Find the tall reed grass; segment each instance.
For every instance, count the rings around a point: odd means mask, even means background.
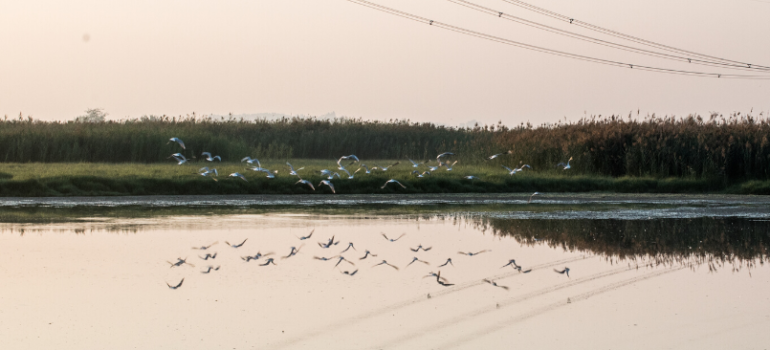
[[[574,123],[545,124],[535,127],[525,123],[511,129],[501,124],[461,128],[398,120],[385,122],[346,118],[323,120],[312,118],[285,118],[278,120],[243,121],[232,118],[150,116],[139,119],[93,123],[75,122],[43,122],[18,118],[0,120],[0,162],[75,162],[148,163],[165,162],[170,154],[180,151],[190,159],[205,151],[220,155],[225,160],[236,161],[245,156],[281,160],[293,158],[318,159],[335,159],[344,154],[355,154],[362,159],[401,159],[430,160],[443,151],[455,152],[463,164],[517,165],[527,163],[537,170],[556,170],[555,165],[572,157],[570,172],[590,175],[651,177],[716,178],[728,183],[737,180],[770,180],[770,121],[762,116],[734,114],[727,117],[714,114],[707,121],[697,115],[683,118],[649,116],[640,120],[617,116],[584,118]],[[179,137],[185,141],[188,149],[183,151],[175,144],[167,144],[169,137]],[[489,155],[511,150],[510,154],[490,161],[486,160]]]

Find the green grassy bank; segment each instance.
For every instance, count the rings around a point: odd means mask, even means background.
[[[231,194],[330,194],[331,190],[324,185],[313,191],[307,185],[296,184],[298,177],[288,175],[288,168],[283,161],[267,161],[262,166],[279,172],[274,179],[265,178],[265,173],[247,170],[244,164],[238,163],[154,164],[54,163],[0,163],[0,196],[11,197],[126,195],[196,195]],[[560,170],[526,171],[510,176],[501,166],[489,165],[456,166],[452,172],[442,168],[423,178],[418,178],[410,173],[415,170],[407,160],[385,172],[377,171],[367,175],[361,170],[351,179],[345,174],[337,170],[334,160],[298,160],[290,160],[295,168],[306,167],[298,173],[316,186],[323,179],[318,170],[327,169],[342,173],[341,178],[332,180],[338,194],[417,193],[499,193],[522,192],[595,192],[636,193],[697,193],[770,194],[770,181],[753,181],[726,183],[723,178],[704,179],[688,178],[615,177],[576,174]],[[196,171],[203,166],[216,167],[220,173],[216,180],[198,175]],[[390,178],[400,180],[407,188],[392,184],[383,189],[382,185]],[[392,164],[396,161],[366,161],[369,166]],[[248,181],[227,175],[238,171],[245,175]],[[467,175],[475,175],[479,180],[463,179]],[[359,168],[357,164],[347,167],[354,171]],[[418,170],[425,171],[427,166],[421,165]]]

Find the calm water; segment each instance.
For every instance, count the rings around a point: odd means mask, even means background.
[[[0,216],[0,336],[6,349],[327,349],[508,349],[513,347],[549,349],[652,349],[768,349],[770,340],[770,268],[765,264],[770,236],[770,203],[758,197],[608,198],[599,196],[546,198],[527,207],[522,199],[490,196],[448,200],[438,197],[425,202],[340,203],[332,199],[309,203],[283,202],[278,206],[252,202],[224,203],[208,198],[147,202],[101,199],[96,208],[83,199],[2,202]],[[451,286],[441,286],[429,273],[439,271]],[[355,264],[337,260],[323,261],[314,258],[341,255]],[[504,266],[513,258],[526,274]],[[324,249],[318,245],[333,237],[340,243]],[[241,257],[274,253],[247,263]],[[300,248],[298,255],[283,259],[293,247]],[[366,249],[377,255],[360,261]],[[179,258],[190,264],[169,267]],[[173,291],[166,284],[176,285],[184,277],[184,283]],[[206,253],[217,254],[215,259],[201,260]],[[486,251],[473,257],[457,253]],[[569,276],[553,272],[569,267]],[[204,251],[191,248],[217,243]],[[379,265],[383,259],[400,269]],[[260,266],[272,257],[276,265]],[[221,268],[203,274],[208,265]],[[451,257],[453,264],[438,268]],[[355,247],[341,254],[351,241]],[[420,245],[431,250],[413,252]],[[225,243],[242,243],[239,249]],[[311,239],[298,239],[313,232]]]

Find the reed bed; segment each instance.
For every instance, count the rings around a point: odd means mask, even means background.
[[[283,161],[297,158],[333,160],[344,154],[355,154],[362,159],[430,160],[442,152],[454,152],[463,165],[506,165],[511,167],[525,163],[543,171],[573,157],[571,173],[594,176],[699,179],[718,179],[725,186],[748,180],[770,181],[770,123],[766,117],[735,114],[726,117],[714,114],[706,120],[697,115],[683,118],[649,116],[640,120],[617,116],[584,118],[574,123],[543,124],[537,127],[525,124],[510,128],[500,124],[463,128],[455,128],[426,123],[414,123],[407,120],[384,122],[345,118],[322,120],[314,118],[286,118],[270,121],[266,120],[248,121],[231,118],[150,116],[131,120],[99,122],[42,122],[19,118],[0,120],[0,162],[15,163],[89,162],[94,163],[165,163],[170,154],[181,151],[187,158],[199,157],[204,150],[219,155],[226,161],[234,161],[246,156]],[[167,144],[169,137],[179,137],[185,141],[188,149],[182,150],[176,144]],[[490,161],[485,157],[507,151],[511,153]]]

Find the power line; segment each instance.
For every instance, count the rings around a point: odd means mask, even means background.
[[[703,54],[666,45],[626,34],[578,20],[573,17],[568,16],[533,5],[520,0],[501,0],[507,3],[547,16],[581,27],[608,35],[613,36],[648,46],[654,47],[661,50],[686,54],[719,61],[742,65],[747,68],[753,68],[758,67],[764,69],[770,69],[770,67],[732,60],[709,55]]]
[[[432,20],[384,6],[365,0],[346,0],[354,3],[383,12],[451,31],[475,37],[548,54],[596,63],[625,68],[656,72],[689,76],[718,78],[735,79],[770,80],[770,76],[754,75],[726,74],[707,72],[690,71],[664,68],[633,64],[587,56],[536,46],[482,33]]]
[[[759,67],[753,66],[749,68],[744,64],[739,64],[687,57],[643,49],[604,40],[564,30],[560,29],[512,15],[464,0],[447,0],[447,1],[484,13],[539,29],[549,32],[600,45],[630,52],[682,62],[691,63],[722,68],[756,72],[761,71],[770,72],[770,68],[767,69]]]

